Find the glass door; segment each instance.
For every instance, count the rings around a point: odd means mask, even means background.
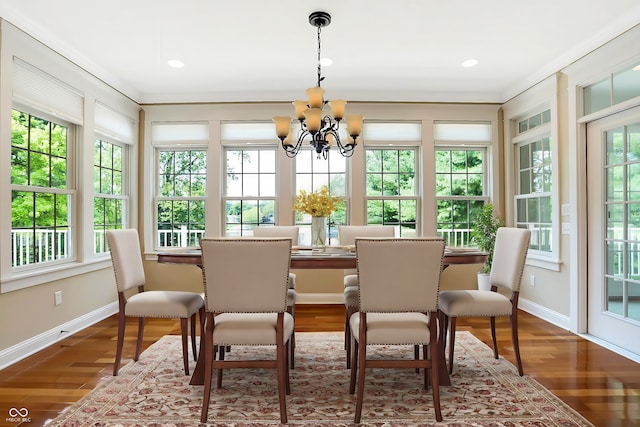
[[[640,353],[640,301],[640,107],[589,123],[587,138],[588,226],[588,333],[636,354]]]

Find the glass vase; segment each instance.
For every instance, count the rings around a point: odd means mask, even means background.
[[[313,216],[311,223],[311,241],[312,249],[317,250],[324,250],[326,243],[326,235],[327,217],[321,217]]]

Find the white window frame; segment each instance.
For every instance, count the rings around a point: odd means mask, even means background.
[[[551,174],[551,191],[544,191],[536,192],[531,189],[530,193],[521,194],[520,189],[522,185],[520,173],[520,151],[523,146],[528,146],[549,139],[551,159],[556,155],[553,151],[552,143],[549,130],[550,126],[545,125],[541,125],[539,129],[535,132],[531,130],[520,135],[525,139],[515,138],[513,146],[514,154],[514,170],[516,170],[515,179],[514,210],[516,227],[522,224],[529,225],[536,225],[540,226],[541,222],[539,218],[537,222],[529,221],[519,221],[518,208],[518,203],[520,200],[539,199],[548,197],[551,201],[551,213],[554,209],[553,200],[553,192],[554,188],[553,177],[553,164]],[[532,229],[532,237],[528,253],[528,255],[534,256],[547,257],[552,256],[554,251],[553,230],[553,214],[552,216],[552,229],[551,234],[550,250],[544,250],[532,247],[536,244],[535,229]],[[527,183],[532,187],[534,183],[530,181]],[[537,236],[538,240],[542,236]]]
[[[118,228],[126,228],[129,222],[130,186],[129,184],[130,180],[130,146],[121,142],[117,142],[110,138],[101,135],[97,133],[94,142],[94,148],[96,142],[100,141],[106,143],[122,148],[121,169],[121,194],[105,193],[101,193],[94,190],[93,201],[95,207],[95,199],[104,199],[119,200],[121,204],[120,217],[120,223]],[[108,254],[109,250],[106,244],[106,232],[99,237],[99,233],[96,229],[94,220],[93,225],[93,236],[94,240],[93,249],[93,254],[98,257],[104,254]],[[96,251],[98,245],[96,239],[100,240],[100,245],[104,247],[104,251]],[[104,231],[111,228],[103,228]],[[94,163],[94,171],[96,166]]]
[[[520,143],[540,139],[544,136],[549,136],[550,140],[552,156],[552,215],[551,252],[529,251],[526,263],[530,266],[537,267],[553,271],[561,271],[560,251],[561,215],[559,174],[558,115],[557,96],[559,76],[553,75],[530,90],[525,97],[512,99],[503,106],[504,114],[504,126],[505,136],[504,140],[505,156],[505,186],[506,212],[507,225],[512,225],[517,223],[515,204],[518,191],[519,170],[515,153],[516,147]],[[520,134],[518,130],[518,123],[522,120],[550,109],[550,121]]]
[[[490,141],[483,143],[470,144],[465,142],[440,142],[436,141],[434,155],[439,151],[483,151],[483,157],[482,171],[483,179],[483,188],[481,196],[473,196],[469,195],[457,196],[441,196],[435,195],[435,216],[437,221],[438,202],[442,200],[459,201],[480,201],[485,204],[490,202],[489,191],[489,165],[490,161],[489,154]],[[471,239],[471,229],[469,229],[468,239],[463,244],[463,246],[473,246]]]
[[[262,144],[261,145],[244,143],[246,144],[232,144],[224,145],[222,149],[222,160],[223,164],[221,178],[223,182],[221,204],[222,232],[224,236],[228,236],[227,231],[226,204],[228,200],[255,201],[259,203],[262,201],[272,201],[274,205],[274,225],[279,225],[279,201],[280,199],[278,189],[280,176],[278,166],[278,154],[279,146]],[[256,195],[247,195],[233,196],[227,194],[227,181],[228,177],[227,170],[227,153],[230,151],[262,151],[267,150],[274,152],[274,168],[275,172],[274,181],[274,194],[270,196]],[[245,233],[244,223],[240,222],[240,230],[241,236],[251,235],[253,233]],[[261,221],[253,225],[258,227]],[[256,173],[260,176],[260,170]],[[243,175],[242,171],[238,174]]]
[[[416,206],[414,236],[406,236],[401,233],[402,225],[401,219],[399,225],[393,225],[396,230],[395,235],[399,237],[416,237],[420,236],[421,224],[422,214],[421,216],[422,197],[420,189],[420,183],[422,179],[420,167],[421,150],[419,145],[401,144],[368,144],[363,148],[365,157],[369,150],[384,151],[413,151],[414,155],[414,165],[413,169],[414,179],[414,194],[410,196],[408,195],[378,195],[374,196],[366,194],[366,178],[368,173],[366,166],[364,172],[365,176],[364,178],[365,182],[364,189],[365,224],[369,224],[368,211],[368,202],[374,200],[389,201],[401,201],[406,200],[415,201]],[[396,176],[400,172],[391,172]],[[379,225],[391,226],[391,224],[381,224]]]
[[[68,197],[68,233],[67,244],[69,256],[63,258],[10,267],[13,274],[30,273],[44,271],[77,261],[79,255],[77,241],[77,236],[74,230],[78,230],[77,217],[76,213],[78,209],[77,188],[77,165],[76,160],[77,144],[77,126],[72,123],[66,121],[21,104],[15,103],[12,109],[42,120],[57,124],[66,128],[67,132],[66,177],[66,187],[62,189],[51,187],[11,184],[11,191],[31,192],[35,194],[60,194]]]
[[[206,158],[208,158],[208,151],[207,147],[200,145],[184,145],[174,146],[160,145],[155,147],[154,154],[154,180],[153,215],[153,240],[154,250],[159,251],[175,248],[195,248],[199,245],[160,246],[159,236],[158,209],[159,203],[165,201],[199,201],[203,203],[204,207],[204,213],[205,223],[197,239],[204,237],[206,233],[207,201],[207,192],[208,188],[209,174],[206,172],[205,191],[205,196],[160,196],[160,184],[158,180],[160,153],[172,151],[177,152],[200,151],[205,153]]]

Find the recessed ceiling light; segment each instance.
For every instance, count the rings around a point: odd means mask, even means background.
[[[475,59],[468,59],[461,63],[461,66],[464,67],[472,67],[478,64],[479,61]]]
[[[324,57],[326,58],[320,58],[320,65],[323,66],[331,66],[333,63],[333,61],[329,58]]]
[[[174,68],[180,68],[184,67],[185,64],[181,61],[176,59],[172,59],[167,62],[169,66],[173,67]]]
[[[634,67],[633,68],[634,71],[640,71],[640,64],[638,65],[637,65]]]

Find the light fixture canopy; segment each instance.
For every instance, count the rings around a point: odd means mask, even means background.
[[[324,78],[321,72],[321,28],[328,26],[331,21],[331,15],[323,11],[315,11],[310,14],[308,23],[317,28],[318,49],[317,54],[317,86],[307,89],[307,101],[297,100],[293,102],[295,115],[300,124],[300,129],[295,141],[293,141],[292,134],[291,118],[287,116],[279,116],[273,117],[276,133],[287,156],[291,158],[296,156],[300,151],[305,140],[314,148],[319,157],[327,159],[329,150],[335,145],[340,153],[346,157],[352,156],[357,143],[357,139],[362,133],[363,115],[345,115],[346,100],[339,99],[328,101],[324,100],[324,89],[320,86]],[[345,143],[341,141],[339,133],[340,123],[345,119],[348,137]],[[326,114],[323,110],[327,103],[331,110],[331,114]]]

